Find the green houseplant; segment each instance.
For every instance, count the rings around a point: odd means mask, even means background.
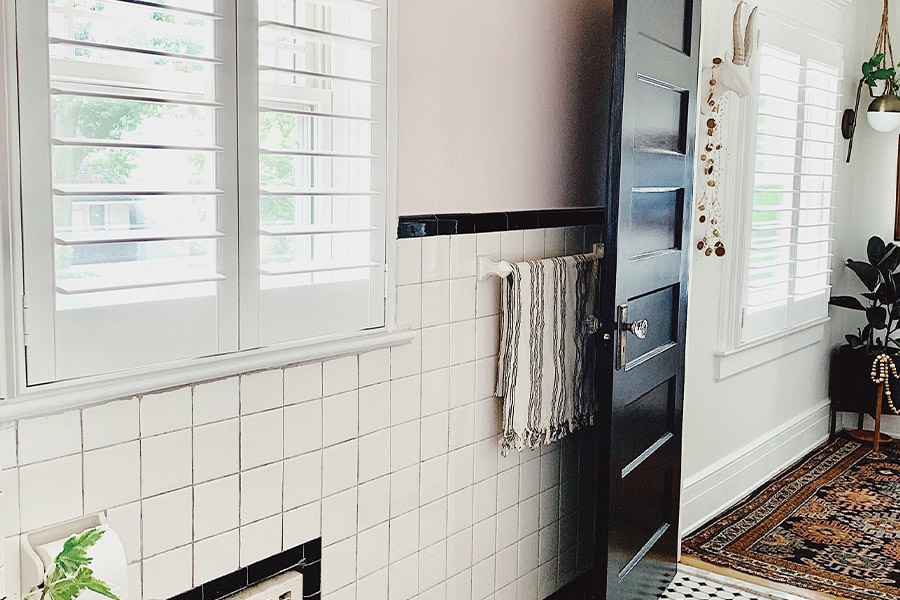
[[[84,591],[89,590],[113,600],[120,600],[107,583],[96,577],[90,566],[92,559],[88,552],[102,537],[107,529],[103,527],[94,527],[67,539],[62,548],[45,574],[43,581],[25,596],[25,600],[76,600]]]
[[[892,356],[900,352],[900,283],[900,248],[892,243],[886,244],[880,237],[872,237],[867,243],[867,261],[848,260],[846,266],[855,273],[866,289],[860,296],[833,296],[829,304],[863,313],[866,325],[845,336],[847,344],[838,349],[832,364],[831,387],[833,410],[874,414],[877,388],[871,377],[873,363],[880,354]],[[900,381],[893,379],[888,384],[894,397],[900,398]]]

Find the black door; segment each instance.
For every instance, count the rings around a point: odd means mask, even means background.
[[[602,279],[603,315],[612,322],[607,326],[606,361],[601,367],[613,392],[604,425],[609,432],[601,478],[609,477],[609,495],[601,499],[598,556],[606,556],[606,573],[598,578],[608,600],[656,598],[674,576],[677,555],[685,340],[695,133],[697,105],[700,0],[618,0],[616,6],[615,86],[621,97],[613,99],[612,140],[607,255]]]

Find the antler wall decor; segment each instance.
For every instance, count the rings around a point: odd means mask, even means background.
[[[732,93],[740,99],[750,96],[754,92],[750,66],[756,43],[756,23],[757,7],[752,10],[742,34],[742,14],[746,1],[738,4],[733,17],[733,48],[723,59],[719,57],[713,58],[713,64],[702,71],[706,90],[705,101],[701,103],[701,113],[707,118],[706,142],[701,153],[699,168],[702,172],[702,178],[698,178],[703,188],[698,207],[698,219],[705,231],[696,247],[707,256],[724,256],[726,252],[724,233],[724,209],[721,202],[720,190],[726,157],[723,138],[723,125],[726,119],[728,100]]]

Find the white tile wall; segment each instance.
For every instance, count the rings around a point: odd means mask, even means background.
[[[398,242],[398,322],[422,331],[410,346],[206,382],[0,427],[0,465],[2,472],[3,582],[11,600],[19,600],[18,545],[22,533],[103,509],[124,541],[133,579],[130,600],[163,599],[284,549],[323,536],[323,594],[329,600],[427,600],[538,599],[564,585],[592,563],[593,506],[578,503],[594,497],[578,472],[592,472],[592,432],[574,435],[543,451],[500,457],[497,441],[502,411],[493,394],[499,326],[499,281],[475,282],[477,255],[515,260],[583,251],[590,238],[582,228],[454,236]]]

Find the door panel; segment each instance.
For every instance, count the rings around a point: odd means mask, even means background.
[[[611,163],[607,252],[602,281],[615,283],[601,290],[604,314],[619,314],[618,307],[627,307],[628,322],[647,321],[646,337],[642,327],[630,328],[626,322],[610,328],[610,351],[604,358],[619,366],[608,380],[612,390],[609,420],[608,472],[609,494],[604,508],[608,533],[605,596],[608,600],[645,599],[658,596],[674,576],[677,553],[684,373],[684,350],[690,245],[683,242],[689,237],[699,66],[699,0],[622,0],[616,4],[616,20],[624,32],[616,47],[621,105],[620,131],[614,130],[612,156],[620,159]],[[626,342],[624,366],[617,359],[620,338]]]
[[[628,241],[632,257],[669,250],[680,250],[682,245],[682,228],[684,189],[656,190],[637,191],[633,194],[630,219],[634,219],[636,215],[641,221],[642,227],[636,230]]]

